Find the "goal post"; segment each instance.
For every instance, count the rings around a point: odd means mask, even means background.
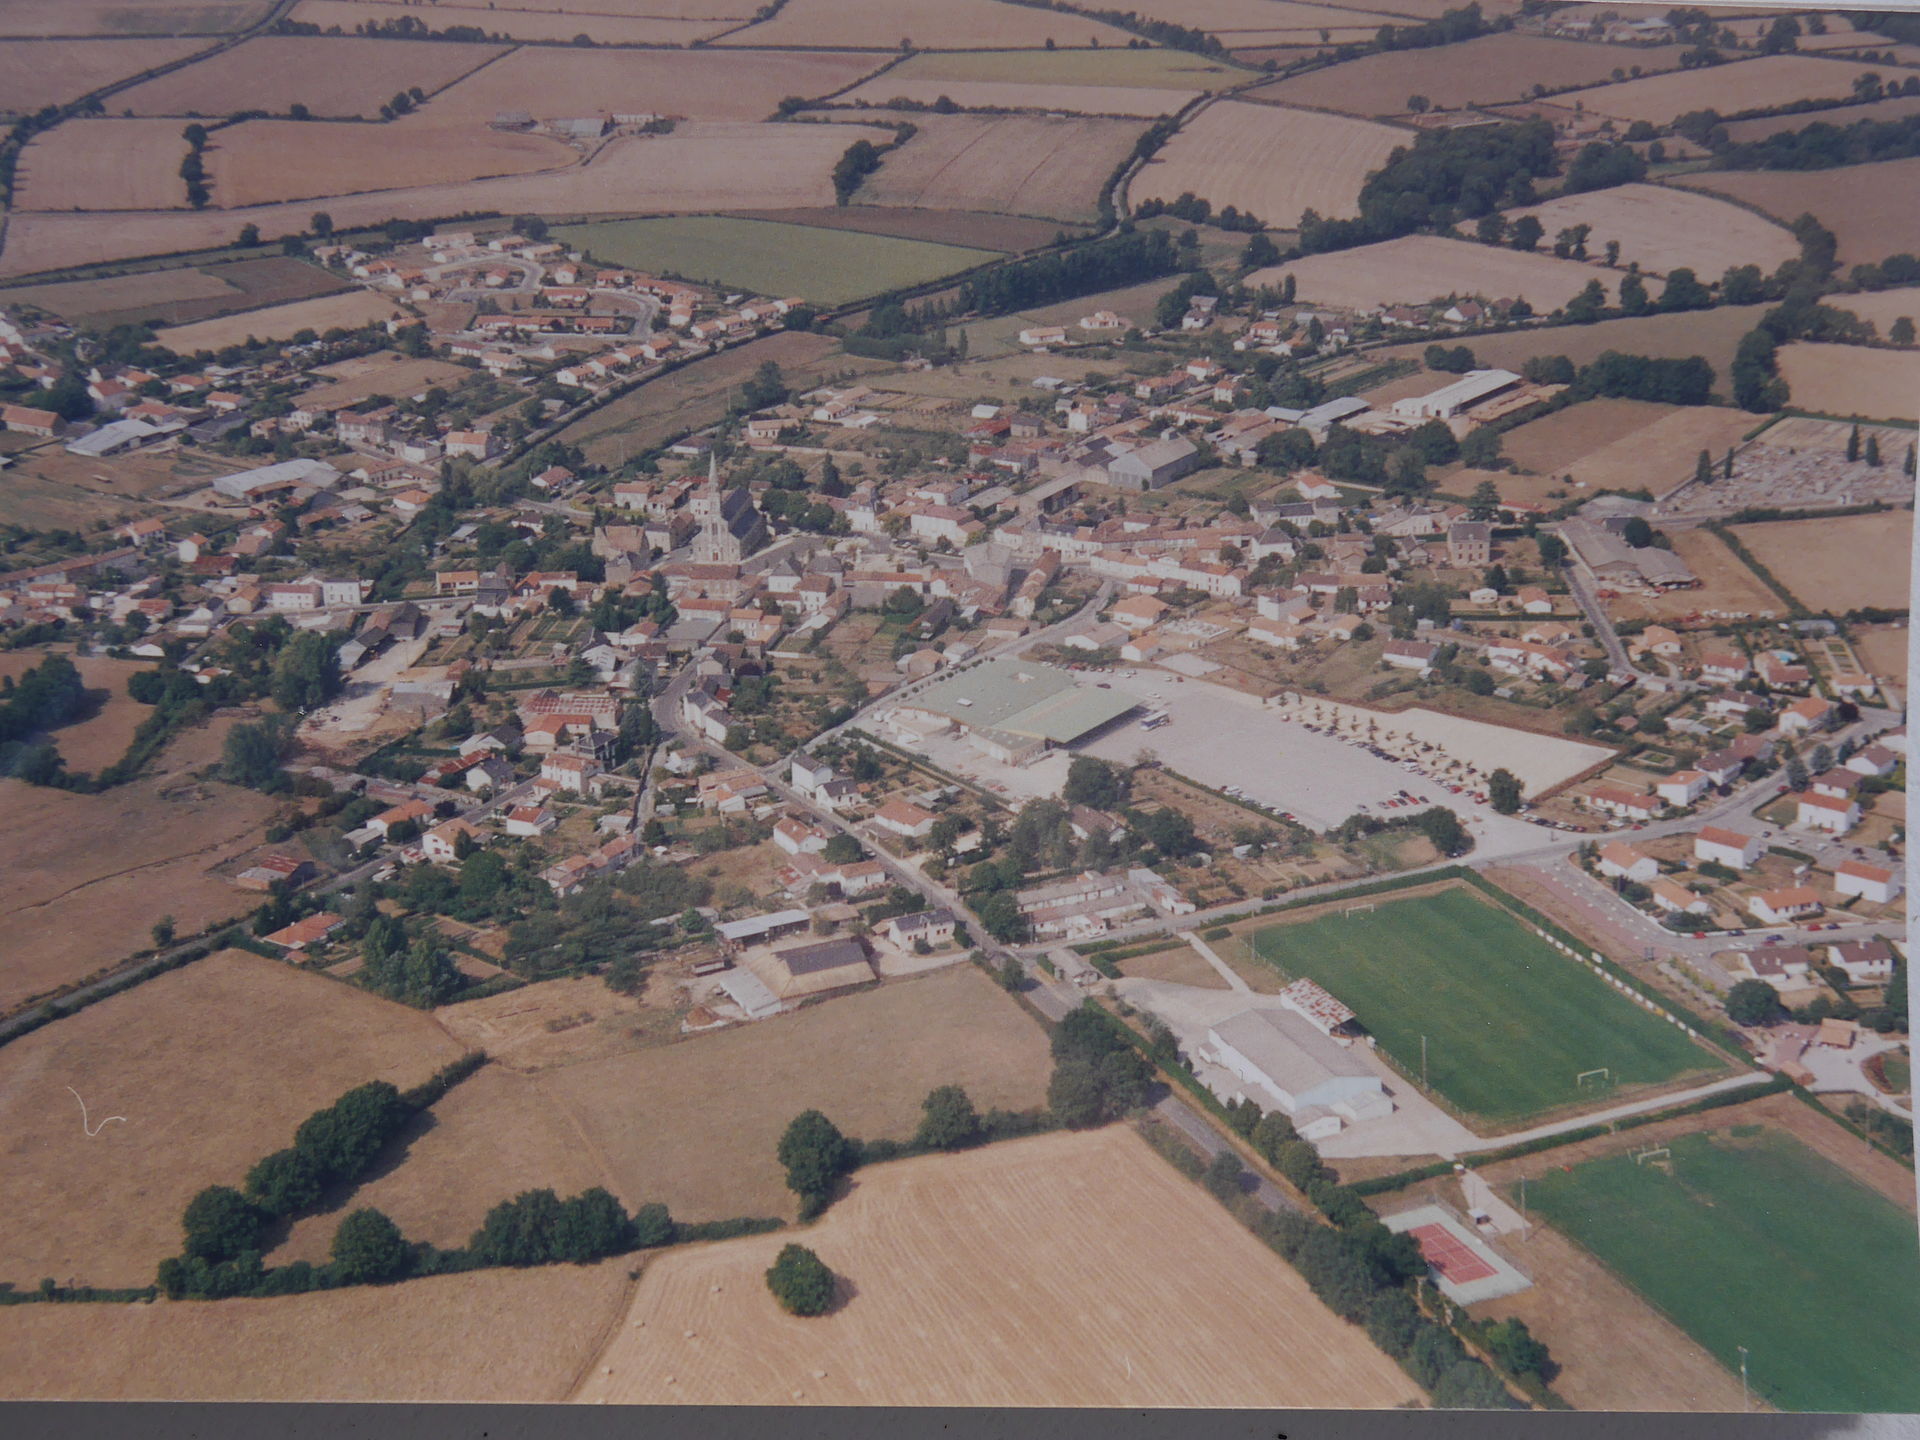
[[[1356,915],[1373,912],[1376,907],[1375,902],[1363,902],[1344,907],[1341,912],[1343,918],[1352,918]]]
[[[1610,1067],[1599,1067],[1595,1069],[1579,1072],[1576,1077],[1576,1087],[1582,1090],[1608,1088],[1611,1084]]]
[[[1650,1161],[1655,1162],[1670,1161],[1671,1156],[1669,1147],[1664,1146],[1650,1147],[1632,1153],[1636,1166],[1642,1166]]]

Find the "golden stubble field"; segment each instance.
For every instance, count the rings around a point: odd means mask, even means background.
[[[1588,252],[1600,257],[1609,241],[1619,241],[1621,264],[1638,263],[1643,271],[1664,276],[1677,267],[1690,267],[1702,281],[1716,281],[1729,266],[1754,264],[1769,275],[1783,262],[1798,255],[1799,247],[1785,228],[1747,209],[1695,193],[1655,185],[1633,184],[1564,197],[1506,211],[1509,221],[1533,214],[1544,227],[1547,244],[1565,227],[1589,224]]]
[[[180,1211],[207,1184],[239,1185],[255,1160],[288,1144],[298,1123],[354,1085],[381,1078],[406,1088],[458,1057],[462,1049],[432,1018],[326,978],[242,951],[224,951],[89,1007],[0,1048],[0,1204],[10,1217],[3,1278],[27,1289],[45,1275],[106,1287],[149,1284],[159,1261],[178,1251]],[[98,1133],[89,1137],[70,1087],[78,1092]]]
[[[1131,198],[1172,200],[1184,192],[1209,200],[1217,211],[1230,204],[1276,228],[1294,228],[1306,208],[1332,219],[1356,216],[1360,189],[1367,175],[1383,166],[1394,149],[1412,144],[1413,132],[1342,116],[1223,100],[1206,107],[1159,151],[1130,184]],[[1287,156],[1286,164],[1274,163],[1277,155]]]
[[[216,206],[234,209],[298,199],[318,200],[366,192],[444,185],[561,170],[580,164],[580,154],[551,136],[500,132],[478,122],[442,119],[423,111],[389,124],[317,124],[287,120],[254,120],[217,132],[206,154]]]
[[[152,67],[181,60],[207,47],[210,41],[183,39],[6,40],[0,47],[0,114],[29,115],[48,105],[64,104],[105,85],[140,73]]]
[[[404,314],[394,302],[362,288],[346,292],[156,331],[156,342],[177,354],[188,355],[204,350],[215,351],[250,339],[286,340],[305,328],[321,333],[336,328],[358,328]]]
[[[180,122],[168,119],[83,119],[69,121],[39,136],[21,151],[13,202],[16,210],[153,210],[184,209],[187,205],[185,183],[177,172],[188,150]]]
[[[789,0],[772,18],[725,35],[718,43],[729,46],[826,47],[895,51],[906,49],[963,50],[1002,48],[1044,48],[1050,40],[1059,47],[1126,46],[1131,34],[1086,16],[1053,12],[991,0]]]
[[[136,728],[151,712],[150,708],[133,700],[127,692],[128,676],[152,668],[151,662],[95,656],[70,656],[87,690],[98,695],[98,704],[85,719],[63,727],[51,735],[71,772],[94,772],[117,761],[124,754]],[[0,652],[0,676],[16,679],[42,662],[47,652],[39,650]]]
[[[1920,157],[1810,171],[1748,171],[1706,172],[1680,177],[1675,183],[1729,197],[1789,224],[1802,213],[1813,213],[1838,237],[1838,260],[1843,266],[1880,262],[1891,254],[1920,252],[1920,207],[1912,202],[1920,187]]]
[[[1700,450],[1709,451],[1717,465],[1725,451],[1756,425],[1756,418],[1748,413],[1715,406],[1676,407],[1631,400],[1601,398],[1574,405],[1503,435],[1504,454],[1557,485],[1567,475],[1594,490],[1647,488],[1659,497],[1692,477]]]
[[[131,111],[135,116],[227,116],[250,109],[284,114],[298,102],[320,117],[371,117],[398,92],[418,88],[430,95],[508,51],[500,46],[446,42],[424,45],[414,41],[348,37],[264,36],[131,88],[113,97],[113,112]]]
[[[1554,104],[1591,111],[1627,121],[1641,118],[1662,126],[1683,113],[1710,108],[1726,114],[1809,99],[1837,99],[1849,96],[1857,76],[1876,72],[1872,66],[1811,56],[1777,54],[1702,69],[1658,75],[1554,96]]]
[[[588,1403],[1387,1407],[1420,1400],[1419,1389],[1364,1334],[1323,1308],[1296,1273],[1124,1126],[1009,1142],[960,1155],[917,1158],[860,1172],[849,1194],[812,1227],[668,1253],[650,1261],[626,1318],[574,1397]],[[762,1275],[784,1243],[806,1243],[842,1280],[843,1304],[828,1316],[802,1320],[778,1309]]]
[[[0,37],[63,36],[123,36],[214,35],[233,32],[259,21],[271,7],[270,0],[11,0],[0,8]]]
[[[1797,521],[1781,521],[1739,526],[1733,532],[1788,590],[1814,610],[1838,612],[1861,608],[1904,609],[1909,596],[1907,571],[1912,539],[1913,511],[1901,510],[1895,512]],[[1898,464],[1896,454],[1888,462]]]
[[[640,46],[686,46],[738,27],[747,17],[746,6],[718,0],[710,7],[675,4],[670,0],[594,0],[593,6],[564,9],[517,0],[511,9],[477,2],[466,4],[443,3],[432,6],[428,23],[439,31],[471,26],[488,35],[502,35],[515,40],[569,43],[581,33],[601,45]],[[363,23],[383,24],[407,13],[407,8],[390,0],[302,0],[290,18],[353,35]],[[740,18],[684,18],[684,11],[704,8],[731,11]]]
[[[116,1305],[32,1305],[9,1309],[0,1321],[0,1393],[15,1399],[506,1402],[564,1401],[623,1310],[632,1291],[632,1256],[590,1265],[483,1271],[419,1280],[395,1287],[361,1287],[275,1299]]]
[[[1134,87],[916,78],[895,78],[891,71],[850,91],[841,99],[884,107],[902,100],[931,106],[944,97],[966,108],[1046,111],[1098,116],[1157,116],[1175,113],[1201,92],[1155,87]]]
[[[1289,272],[1295,277],[1301,301],[1361,309],[1397,303],[1421,303],[1440,297],[1524,298],[1541,314],[1561,307],[1592,280],[1599,280],[1611,300],[1615,292],[1616,274],[1592,265],[1538,253],[1526,253],[1437,236],[1415,235],[1343,251],[1314,255],[1254,272],[1244,282],[1250,286],[1275,285]],[[1513,337],[1535,347],[1535,353],[1557,353],[1560,334],[1545,337],[1529,334]]]
[[[917,1124],[924,1095],[941,1084],[961,1084],[980,1108],[1028,1109],[1042,1104],[1050,1062],[1043,1032],[992,981],[969,965],[960,965],[733,1029],[541,1072],[533,1078],[535,1093],[576,1126],[582,1144],[628,1207],[663,1200],[680,1219],[697,1220],[746,1215],[793,1216],[793,1198],[775,1156],[779,1136],[800,1111],[819,1107],[846,1133],[864,1138],[906,1138]]]
[[[876,118],[911,120],[918,132],[900,150],[890,153],[858,192],[860,202],[885,206],[987,211],[1087,221],[1096,214],[1101,189],[1145,127],[1137,120],[1022,115],[1010,116],[943,115],[874,111]]]
[[[1920,351],[1869,348],[1798,341],[1782,348],[1778,356],[1780,372],[1788,383],[1794,407],[1828,415],[1911,422],[1920,418]]]

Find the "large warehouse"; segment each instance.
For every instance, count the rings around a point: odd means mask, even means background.
[[[893,708],[884,718],[887,726],[909,745],[931,735],[959,732],[990,757],[1008,764],[1026,764],[1052,748],[1072,745],[1089,737],[1137,708],[1136,700],[1120,692],[1084,686],[1065,670],[1018,658],[988,660],[953,673]]]

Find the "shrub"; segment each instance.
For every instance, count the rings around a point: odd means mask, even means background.
[[[825,1314],[832,1306],[835,1289],[835,1276],[810,1248],[789,1242],[780,1252],[775,1262],[765,1273],[767,1285],[781,1306],[790,1314],[809,1317]]]
[[[335,1272],[342,1281],[349,1283],[379,1283],[401,1278],[411,1269],[412,1250],[392,1220],[376,1208],[362,1208],[354,1211],[342,1220],[335,1233],[330,1252]]]
[[[262,1219],[260,1212],[238,1191],[229,1186],[212,1186],[202,1190],[190,1201],[183,1214],[184,1252],[187,1257],[217,1264],[257,1249]]]

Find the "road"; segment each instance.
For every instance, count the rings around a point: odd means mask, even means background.
[[[1580,564],[1574,562],[1563,566],[1563,572],[1571,592],[1587,619],[1594,626],[1595,637],[1603,647],[1613,670],[1621,675],[1631,674],[1640,682],[1659,689],[1694,688],[1690,682],[1674,682],[1642,670],[1634,665],[1604,606],[1596,593],[1597,585]]]

